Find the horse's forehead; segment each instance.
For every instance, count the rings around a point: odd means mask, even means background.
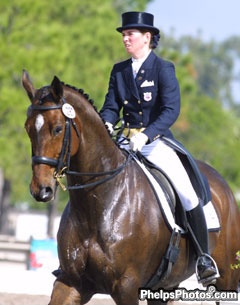
[[[44,124],[44,118],[42,114],[38,114],[36,117],[35,122],[35,127],[37,132],[39,132]]]
[[[53,98],[50,90],[50,86],[47,86],[43,87],[39,89],[38,88],[35,94],[34,99],[36,103],[44,103],[45,100],[48,99],[52,100]]]

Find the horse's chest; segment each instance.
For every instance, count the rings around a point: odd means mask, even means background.
[[[63,255],[62,260],[65,266],[65,270],[67,269],[69,273],[76,273],[80,276],[87,273],[89,274],[94,273],[96,277],[96,272],[102,276],[104,275],[108,277],[112,272],[112,263],[107,254],[103,252],[102,247],[95,241],[85,240],[81,245],[77,245],[65,248]]]
[[[96,272],[102,277],[111,277],[113,272],[113,260],[110,258],[108,249],[105,248],[103,251],[103,249],[100,245],[100,244],[96,242],[92,242],[89,247],[88,254],[88,269],[89,273],[93,272],[96,277]]]
[[[87,258],[87,250],[81,245],[76,245],[70,245],[63,248],[59,252],[59,256],[61,264],[64,269],[67,273],[71,273],[78,274],[78,276],[84,273],[85,268],[86,270]]]

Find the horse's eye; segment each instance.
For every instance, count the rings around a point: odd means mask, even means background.
[[[56,126],[55,128],[54,126],[53,133],[54,137],[55,136],[59,135],[62,131],[63,130],[62,126]]]

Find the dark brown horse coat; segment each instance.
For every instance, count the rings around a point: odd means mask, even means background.
[[[33,173],[30,189],[34,198],[39,201],[48,201],[53,199],[56,189],[56,173],[63,146],[69,147],[70,166],[66,169],[69,192],[69,201],[63,213],[58,233],[58,251],[61,270],[54,285],[50,305],[86,304],[95,293],[102,293],[111,295],[117,305],[138,305],[138,289],[146,284],[155,272],[168,245],[171,234],[165,223],[155,198],[154,193],[142,171],[133,160],[126,161],[126,156],[111,139],[99,115],[83,93],[63,84],[55,77],[51,85],[37,90],[33,86],[26,71],[24,71],[22,81],[31,102],[25,126],[32,144],[33,163],[32,167]],[[240,270],[232,270],[229,265],[235,263],[235,254],[240,248],[240,216],[233,194],[224,179],[212,168],[201,161],[199,167],[209,180],[213,200],[222,228],[220,233],[209,233],[212,255],[217,263],[221,276],[217,281],[216,287],[220,290],[237,290],[240,274]],[[167,289],[173,289],[194,272],[196,256],[187,238],[181,238],[179,258],[170,275],[165,281],[161,281],[158,286]],[[66,102],[72,105],[76,113],[76,117],[70,120],[62,113],[61,105]],[[116,175],[109,174],[104,176],[78,175],[80,173],[100,173],[122,168]],[[63,154],[63,165],[67,165],[68,149]],[[66,141],[67,120],[70,125],[70,137]],[[155,304],[163,304],[160,299]],[[108,182],[102,180],[109,176]]]

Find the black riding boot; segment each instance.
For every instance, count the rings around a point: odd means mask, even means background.
[[[206,286],[210,284],[214,284],[219,275],[216,264],[209,254],[208,245],[208,234],[206,222],[205,217],[202,206],[199,204],[197,207],[187,212],[187,216],[188,222],[190,226],[189,231],[193,241],[198,257],[196,269],[197,277],[199,282]]]

